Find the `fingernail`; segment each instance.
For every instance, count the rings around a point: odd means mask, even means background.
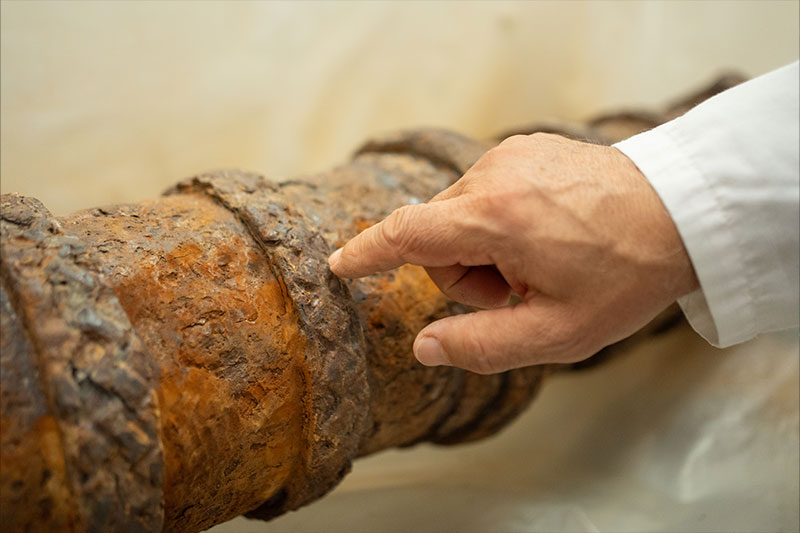
[[[342,248],[340,248],[335,251],[329,256],[328,261],[330,267],[334,267],[339,260],[342,253]]]
[[[414,350],[416,358],[424,365],[428,366],[449,365],[450,363],[449,359],[442,347],[441,343],[433,337],[422,337],[415,343]]]

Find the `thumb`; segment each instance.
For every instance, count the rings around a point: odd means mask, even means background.
[[[480,374],[492,374],[529,365],[558,362],[574,362],[588,357],[592,352],[562,303],[538,295],[515,306],[448,317],[437,321],[424,328],[416,338],[413,349],[416,357],[422,364],[429,366],[444,365],[455,366]]]

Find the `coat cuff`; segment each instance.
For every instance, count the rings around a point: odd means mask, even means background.
[[[752,338],[757,332],[754,305],[749,293],[743,263],[735,232],[735,225],[728,215],[728,207],[715,192],[713,185],[694,163],[690,152],[672,122],[613,145],[634,162],[650,182],[669,212],[683,241],[700,283],[700,289],[679,299],[679,304],[692,327],[711,344],[718,347],[726,347]]]

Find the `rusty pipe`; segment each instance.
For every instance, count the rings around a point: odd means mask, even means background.
[[[421,131],[368,144],[349,164],[312,178],[274,183],[253,174],[226,170],[184,180],[157,200],[88,210],[56,219],[35,199],[6,194],[2,200],[2,493],[2,522],[12,529],[117,530],[200,530],[245,512],[268,518],[319,498],[341,479],[356,456],[423,441],[462,442],[493,433],[523,409],[534,396],[545,369],[522,369],[495,376],[479,376],[455,368],[426,368],[415,362],[410,349],[415,333],[431,319],[466,310],[444,298],[417,266],[343,284],[327,269],[326,256],[349,237],[404,204],[425,201],[459,177],[487,148],[480,143],[443,131]]]
[[[331,489],[347,472],[354,457],[424,441],[446,444],[478,439],[496,432],[529,405],[549,367],[532,367],[485,377],[449,367],[429,368],[416,364],[410,349],[416,332],[433,319],[468,310],[444,298],[417,266],[342,284],[327,268],[326,256],[346,239],[403,205],[425,201],[457,179],[489,146],[442,130],[421,130],[370,141],[348,164],[318,175],[275,183],[253,174],[228,171],[200,175],[177,184],[161,198],[136,204],[93,209],[56,219],[36,199],[3,194],[0,209],[0,518],[5,530],[107,531],[201,530],[243,513],[267,519],[315,500]],[[534,124],[507,133],[549,131],[606,145],[656,125],[743,79],[729,75],[659,113],[631,112],[602,115],[585,123]],[[633,338],[633,342],[673,326],[679,314],[674,307]]]

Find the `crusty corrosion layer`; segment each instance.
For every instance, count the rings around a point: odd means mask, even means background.
[[[416,332],[432,319],[467,310],[444,298],[418,266],[344,284],[327,269],[327,255],[349,237],[404,204],[425,201],[451,183],[485,151],[486,146],[453,133],[427,130],[371,143],[347,165],[315,177],[276,184],[251,173],[224,171],[197,176],[179,183],[158,200],[82,211],[57,220],[36,200],[8,194],[2,198],[2,307],[3,313],[2,494],[4,523],[78,530],[200,530],[244,512],[266,519],[309,502],[325,494],[347,473],[354,457],[421,441],[460,442],[491,434],[526,407],[537,389],[545,369],[523,369],[496,376],[480,376],[453,368],[428,368],[417,364],[410,350]]]

